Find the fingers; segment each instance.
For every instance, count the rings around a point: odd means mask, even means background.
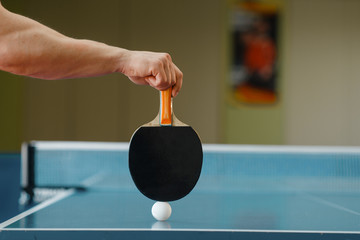
[[[173,97],[176,97],[178,94],[182,86],[183,78],[183,74],[175,64],[174,65],[176,80],[175,85],[173,85],[172,94]]]
[[[182,86],[183,76],[182,72],[181,72],[177,66],[173,63],[170,55],[166,53],[164,56],[165,56],[166,60],[166,64],[164,64],[164,75],[159,77],[160,82],[163,82],[160,85],[158,89],[162,91],[168,89],[169,87],[173,87],[172,94],[173,98],[177,96]]]
[[[128,76],[130,80],[137,84],[142,85],[146,84],[151,86],[156,89],[162,91],[167,89],[173,86],[172,95],[174,98],[179,92],[181,88],[183,79],[183,75],[177,66],[173,63],[170,55],[166,53],[144,52],[135,51],[131,51],[129,59],[126,65],[121,68],[121,72]]]
[[[179,92],[181,88],[183,79],[183,75],[182,73],[177,66],[173,63],[169,54],[163,54],[161,59],[162,60],[157,63],[157,66],[153,69],[157,69],[153,71],[153,76],[150,76],[146,77],[146,81],[147,81],[149,85],[161,91],[168,89],[169,87],[173,87],[172,94],[174,98]]]

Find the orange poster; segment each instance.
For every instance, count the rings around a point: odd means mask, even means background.
[[[261,1],[240,1],[234,6],[231,18],[232,40],[232,62],[230,78],[231,98],[239,103],[260,104],[273,104],[278,100],[277,83],[278,50],[277,41],[278,17],[278,8],[274,5],[265,4]]]

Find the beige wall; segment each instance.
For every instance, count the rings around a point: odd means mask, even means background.
[[[220,134],[219,96],[221,79],[220,72],[220,42],[221,14],[219,1],[172,1],[160,0],[152,1],[130,0],[107,0],[102,2],[85,0],[65,1],[36,0],[25,4],[25,14],[65,34],[78,38],[88,38],[131,49],[159,51],[169,52],[184,74],[184,85],[181,93],[174,101],[175,112],[178,118],[191,125],[197,130],[204,142],[217,142]],[[153,119],[158,112],[159,100],[158,92],[149,87],[135,86],[122,75],[114,75],[89,79],[54,81],[46,81],[25,78],[24,83],[23,129],[21,140],[39,139],[44,140],[84,140],[107,141],[128,141],[138,126]]]
[[[20,9],[22,13],[73,37],[92,39],[127,48],[169,52],[184,73],[184,85],[181,93],[174,101],[175,113],[181,120],[192,125],[198,131],[204,143],[215,142],[263,144],[289,144],[360,145],[360,111],[358,106],[358,95],[360,91],[360,74],[358,70],[360,59],[360,0],[285,0],[281,30],[281,90],[280,101],[272,107],[230,106],[226,100],[226,83],[229,58],[228,17],[228,2],[220,0],[182,0],[178,1],[158,0],[151,1],[139,0],[105,0],[101,2],[90,0],[67,0],[59,1],[37,0],[30,1],[13,0],[1,2],[13,10]],[[17,77],[1,72],[0,137],[0,150],[18,150],[21,141],[34,139],[67,140],[128,141],[133,131],[140,125],[152,119],[158,111],[158,92],[148,87],[136,86],[120,74],[88,79],[48,81]]]
[[[0,151],[19,151],[19,145],[22,140],[22,120],[23,118],[21,109],[23,109],[23,103],[22,99],[23,93],[23,78],[15,75],[0,71]],[[7,8],[15,9],[19,12],[23,12],[24,0],[19,0],[15,1],[7,1],[6,4]],[[1,1],[3,5],[6,2]]]
[[[225,141],[230,143],[315,145],[360,145],[360,109],[359,105],[360,83],[360,24],[360,0],[288,0],[284,1],[280,35],[281,44],[280,53],[280,100],[276,105],[267,107],[263,106],[254,107],[225,105],[225,132],[226,136]]]
[[[222,77],[220,73],[221,69],[221,37],[220,33],[222,26],[221,6],[220,1],[197,0],[175,1],[162,0],[150,1],[136,0],[130,2],[134,13],[130,15],[131,36],[130,42],[133,49],[146,49],[169,52],[184,74],[184,83],[181,93],[174,101],[174,111],[178,118],[191,125],[196,129],[204,142],[218,142],[220,133],[220,100],[219,96]],[[130,93],[130,101],[129,129],[134,129],[146,119],[153,118],[158,108],[158,96],[153,90],[132,87]],[[147,110],[143,115],[138,109]]]
[[[360,84],[360,1],[356,0],[291,0],[287,6],[286,18],[287,22],[285,31],[286,35],[285,47],[286,53],[284,65],[285,73],[284,83],[285,105],[285,143],[289,144],[324,145],[360,145],[360,108],[359,104]]]
[[[127,136],[127,121],[125,116],[128,112],[127,104],[129,83],[122,75],[115,75],[86,79],[54,81],[47,81],[31,79],[25,79],[25,106],[23,140],[39,139],[44,140],[70,140],[125,141]],[[106,1],[110,4],[98,4],[94,1],[59,1],[55,3],[53,1],[37,0],[27,5],[26,12],[27,16],[31,17],[67,35],[77,38],[87,38],[105,42],[110,44],[123,45],[127,38],[128,34],[124,15],[119,14],[121,4],[117,1]],[[125,30],[120,34],[121,28]]]
[[[22,81],[21,77],[15,76],[4,72],[0,72],[0,151],[17,151],[19,148],[19,144],[21,141],[22,127],[22,117],[20,109],[22,109]]]

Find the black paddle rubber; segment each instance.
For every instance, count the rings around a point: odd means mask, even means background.
[[[201,142],[195,131],[189,126],[157,126],[155,127],[140,127],[134,134],[130,142],[129,155],[129,167],[131,175],[136,186],[142,194],[151,199],[158,201],[172,201],[180,199],[189,194],[196,184],[200,176],[203,159],[203,155]]]

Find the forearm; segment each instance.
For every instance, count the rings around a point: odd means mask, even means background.
[[[97,42],[88,40],[80,40],[71,38],[63,35],[37,22],[25,17],[10,12],[3,8],[0,2],[0,70],[11,72],[15,74],[45,79],[54,79],[75,78],[97,76],[117,72],[123,73],[132,81],[137,84],[144,85],[149,85],[159,90],[164,90],[173,86],[172,95],[176,96],[182,85],[182,81],[183,77],[182,73],[173,62],[169,54],[165,53],[161,53],[137,51],[131,51]]]
[[[5,21],[11,21],[12,29],[6,29],[6,26],[2,28],[0,43],[0,69],[6,71],[21,75],[45,79],[53,79],[72,78],[96,76],[116,72],[120,68],[121,60],[128,50],[109,46],[102,43],[86,40],[79,40],[67,37],[32,20],[6,11]]]

